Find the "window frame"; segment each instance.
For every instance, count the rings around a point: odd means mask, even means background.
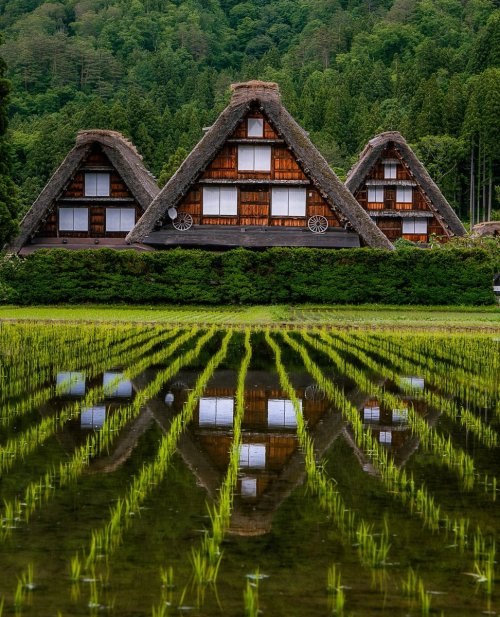
[[[270,173],[272,169],[272,147],[269,145],[241,144],[238,147],[238,152],[237,171],[240,172]],[[268,161],[268,167],[256,169],[256,152],[260,150],[261,152],[266,151],[266,165]],[[253,167],[242,167],[241,164],[243,152],[248,152],[252,149]]]
[[[105,212],[105,231],[112,233],[127,232],[132,230],[136,223],[136,212],[135,208],[119,207],[106,207]],[[120,229],[108,229],[108,212],[120,212]],[[132,226],[126,229],[123,229],[122,220],[122,215],[123,211],[128,211],[133,213],[133,221]]]
[[[87,207],[73,207],[59,206],[58,209],[58,219],[57,223],[59,232],[89,232],[90,222],[90,209]],[[86,227],[84,230],[83,228],[75,229],[75,211],[86,212],[87,215],[86,220]],[[64,211],[68,212],[72,210],[72,215],[73,223],[71,228],[65,227],[66,228],[61,227],[61,213]]]
[[[238,187],[232,186],[204,186],[202,193],[202,216],[207,217],[217,217],[219,216],[238,217],[238,210],[239,194]],[[234,212],[226,213],[221,213],[221,194],[230,192],[234,193],[235,199],[234,204],[230,204],[234,207]],[[205,212],[206,203],[209,190],[210,191],[215,191],[218,190],[218,212]]]
[[[413,186],[397,186],[396,189],[396,203],[413,204],[413,200],[414,196]],[[410,199],[408,199],[408,194],[409,192]],[[400,198],[402,195],[403,199]]]
[[[392,162],[388,163],[384,163],[384,179],[391,180],[397,179],[397,165],[399,164]],[[392,173],[387,173],[390,171]],[[393,176],[392,174],[393,171]]]
[[[89,171],[84,173],[84,197],[111,197],[111,172],[93,172]],[[99,176],[107,176],[107,192],[99,192]],[[95,176],[95,193],[88,190],[88,187],[90,190],[90,183],[89,181],[91,176]]]
[[[258,117],[247,117],[247,138],[260,138],[264,137],[264,118]],[[250,125],[251,121],[255,123],[256,121],[260,127],[258,134],[255,134],[255,131],[251,132]]]
[[[413,235],[428,235],[428,222],[427,218],[411,217],[407,218],[403,218],[402,227],[402,234]],[[416,228],[417,223],[425,224],[425,231],[417,231]],[[413,230],[411,231],[405,230],[405,226],[411,225],[413,223]]]
[[[375,186],[371,186],[367,187],[368,189],[367,202],[370,203],[382,203],[382,205],[385,201],[385,187],[376,185]],[[382,194],[382,200],[375,199],[375,200],[370,199],[370,194],[371,190],[375,192],[375,194],[380,193]]]
[[[271,217],[278,218],[306,218],[307,214],[307,188],[291,187],[271,187]],[[296,193],[300,192],[303,196],[303,214],[290,214],[290,193],[292,192]],[[281,192],[287,191],[288,195],[287,200],[287,213],[276,213],[273,211],[276,198],[277,198],[278,192],[283,193]]]

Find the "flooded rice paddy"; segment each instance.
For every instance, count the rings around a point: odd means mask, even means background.
[[[45,616],[116,615],[127,617],[176,615],[273,616],[415,616],[431,614],[466,617],[500,612],[497,553],[499,531],[500,341],[494,334],[472,334],[341,331],[320,329],[272,331],[125,326],[2,324],[0,328],[0,608],[0,614]]]

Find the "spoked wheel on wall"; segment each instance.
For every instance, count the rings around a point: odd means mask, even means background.
[[[316,233],[324,233],[328,228],[328,221],[324,216],[320,215],[313,215],[308,220],[308,227],[311,232]]]
[[[185,231],[191,228],[193,224],[193,218],[189,213],[181,212],[177,214],[177,217],[171,222],[174,228],[179,231]]]

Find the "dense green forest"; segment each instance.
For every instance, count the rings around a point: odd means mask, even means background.
[[[230,82],[257,78],[279,82],[285,104],[342,178],[368,139],[381,130],[400,130],[415,149],[462,218],[468,220],[472,203],[476,220],[500,216],[500,0],[189,0],[70,0],[47,2],[39,0],[0,0],[0,31],[4,39],[0,54],[7,64],[11,87],[9,121],[13,179],[19,187],[20,211],[27,208],[72,145],[79,128],[109,128],[122,131],[134,141],[152,172],[164,181],[227,103]]]

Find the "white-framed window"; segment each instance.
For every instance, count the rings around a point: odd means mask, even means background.
[[[290,188],[272,187],[271,212],[271,216],[286,216],[305,217],[306,213],[306,188]]]
[[[247,137],[264,137],[264,120],[261,118],[247,118]]]
[[[397,163],[389,162],[391,163],[384,163],[384,178],[387,179],[396,179],[397,177]]]
[[[135,224],[135,208],[106,208],[106,231],[111,232],[126,232],[131,230]]]
[[[81,429],[98,429],[102,428],[106,418],[106,406],[93,406],[91,407],[84,407],[81,412]]]
[[[85,182],[85,186],[84,195],[90,197],[101,196],[103,197],[110,196],[110,173],[104,172],[86,172],[84,180]]]
[[[400,387],[403,389],[424,390],[425,384],[425,379],[420,377],[412,376],[407,377],[400,377]]]
[[[380,431],[379,436],[379,443],[387,445],[390,445],[392,442],[392,432],[390,431]]]
[[[268,419],[268,427],[278,427],[297,428],[297,420],[293,404],[291,400],[281,399],[269,399],[267,403]],[[302,401],[299,401],[301,412],[302,410]]]
[[[402,226],[402,234],[428,234],[427,220],[426,218],[404,218]]]
[[[380,407],[378,406],[372,406],[368,407],[364,407],[363,416],[364,421],[368,423],[371,422],[378,422],[380,419]]]
[[[257,479],[249,477],[243,477],[241,480],[241,496],[244,498],[252,498],[257,496]]]
[[[396,192],[396,203],[413,203],[413,187],[409,186],[400,186],[402,187],[397,187]]]
[[[233,426],[234,408],[234,399],[230,397],[202,397],[199,401],[199,426]]]
[[[392,421],[395,423],[407,423],[408,421],[408,409],[406,408],[402,408],[400,409],[393,409],[392,412]]]
[[[368,188],[368,203],[384,203],[384,186],[374,186]]]
[[[89,225],[89,213],[88,208],[75,208],[59,207],[59,231],[88,231]]]
[[[56,379],[56,386],[58,394],[63,395],[83,396],[85,393],[85,377],[84,373],[71,371],[66,372],[58,372]]]
[[[239,464],[240,468],[265,468],[266,460],[266,444],[241,444],[240,449]]]
[[[238,148],[238,171],[260,171],[267,172],[271,171],[271,146],[251,145],[240,145]]]
[[[132,385],[131,381],[125,378],[123,373],[117,372],[105,372],[103,376],[103,387],[105,396],[112,397],[132,397]]]
[[[203,215],[213,215],[236,216],[238,207],[238,189],[235,187],[203,187]]]

